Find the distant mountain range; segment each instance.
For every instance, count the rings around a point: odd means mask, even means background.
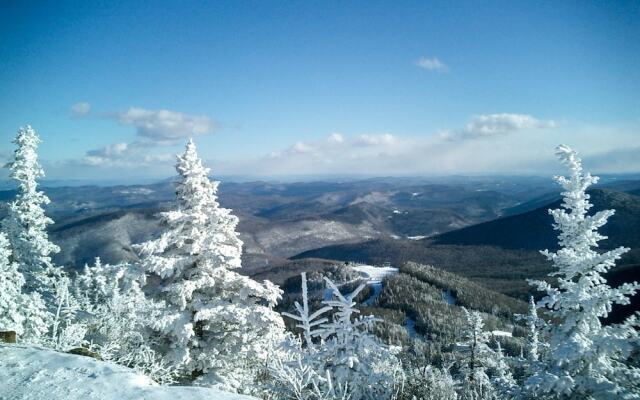
[[[378,238],[423,238],[496,218],[506,209],[526,201],[533,195],[542,195],[552,189],[552,181],[539,178],[474,178],[456,177],[447,182],[440,178],[385,178],[338,182],[260,182],[222,183],[219,192],[222,205],[231,208],[240,219],[239,231],[245,244],[244,264],[248,271],[256,271],[304,251],[332,244],[355,243]],[[52,200],[47,211],[57,223],[51,227],[51,237],[64,249],[55,259],[62,265],[80,267],[97,256],[110,263],[136,260],[130,244],[146,240],[160,231],[158,213],[172,206],[174,198],[173,184],[168,181],[148,185],[51,187],[43,189]],[[15,191],[0,191],[0,201],[11,201]]]

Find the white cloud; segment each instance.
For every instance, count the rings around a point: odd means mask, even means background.
[[[371,133],[355,135],[332,134],[315,142],[297,142],[284,150],[272,152],[269,156],[248,161],[228,162],[224,167],[226,173],[278,175],[303,174],[353,174],[386,175],[427,174],[519,172],[532,173],[539,169],[541,160],[553,168],[554,149],[559,141],[572,143],[576,140],[571,130],[558,131],[556,122],[536,118],[530,115],[501,113],[475,116],[459,129],[437,132],[431,135],[403,136],[386,133]],[[594,133],[589,135],[594,140],[598,137]],[[584,144],[585,136],[578,142]]]
[[[441,73],[445,73],[449,72],[449,67],[437,58],[436,57],[430,58],[425,57],[421,57],[415,64],[419,67],[431,71],[439,72]]]
[[[523,130],[532,129],[543,129],[552,128],[556,126],[555,122],[551,120],[541,120],[525,114],[518,114],[503,113],[497,114],[480,115],[473,117],[471,121],[465,126],[464,133],[468,136],[476,137],[491,136],[510,133]]]
[[[212,132],[214,128],[214,121],[206,116],[195,116],[169,110],[149,110],[136,107],[131,107],[127,111],[116,114],[116,117],[121,124],[135,126],[137,135],[157,144],[174,144],[179,141],[194,136]]]
[[[149,153],[149,147],[147,143],[138,142],[126,143],[121,142],[108,145],[100,148],[87,151],[86,156],[79,162],[81,164],[98,167],[134,167],[147,166],[157,164],[167,164],[175,159],[175,155],[167,153],[153,154]]]
[[[69,163],[97,167],[122,168],[155,167],[164,168],[170,165],[175,159],[175,154],[160,152],[161,146],[173,146],[192,136],[205,134],[213,131],[214,123],[209,117],[189,115],[184,113],[168,110],[149,110],[137,107],[132,107],[123,112],[107,114],[108,118],[116,119],[120,124],[134,126],[139,139],[129,142],[123,142],[115,143],[87,151],[84,157]],[[78,110],[83,109],[79,105]]]
[[[542,120],[526,114],[499,113],[497,114],[488,114],[475,116],[467,123],[463,129],[457,130],[443,130],[439,132],[440,139],[451,141],[471,139],[486,138],[502,135],[507,135],[521,131],[545,130],[557,127],[556,121],[550,120]]]
[[[90,113],[91,109],[91,105],[87,102],[79,102],[74,104],[70,107],[70,111],[73,117],[82,117],[86,116]]]
[[[392,134],[388,133],[384,133],[382,134],[361,134],[358,138],[354,143],[357,145],[368,146],[389,145],[394,143],[396,139]]]
[[[308,153],[312,151],[313,151],[313,147],[309,145],[299,141],[294,144],[289,150],[293,153]]]
[[[333,144],[340,144],[344,142],[345,140],[343,135],[339,133],[333,133],[327,138],[327,142]]]

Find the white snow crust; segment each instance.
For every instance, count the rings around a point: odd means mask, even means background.
[[[227,393],[211,388],[179,386],[160,386],[147,377],[125,367],[83,356],[68,354],[31,346],[0,344],[0,400],[154,400],[258,400],[252,397]]]

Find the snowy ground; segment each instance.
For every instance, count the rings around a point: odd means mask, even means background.
[[[29,346],[0,344],[0,400],[188,400],[257,400],[253,397],[231,394],[208,388],[168,386],[159,386],[145,376],[124,367],[87,357],[67,354]]]

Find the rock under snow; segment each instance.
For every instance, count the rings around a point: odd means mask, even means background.
[[[149,378],[125,367],[87,357],[63,353],[31,346],[0,344],[0,399],[7,400],[136,400],[144,399],[159,400],[250,400],[255,398],[247,396],[232,394],[209,388],[178,386],[159,386]]]

